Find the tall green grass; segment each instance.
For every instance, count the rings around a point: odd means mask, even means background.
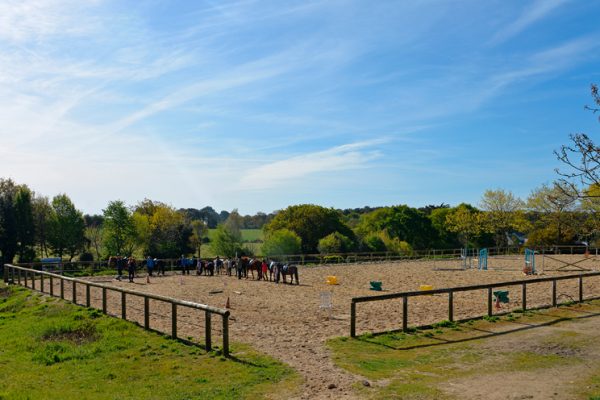
[[[244,354],[238,359],[226,359],[215,353],[208,353],[199,347],[185,344],[142,329],[132,323],[105,316],[97,310],[82,308],[56,299],[33,294],[26,289],[0,286],[0,369],[2,373],[0,388],[0,399],[219,399],[262,399],[274,391],[293,394],[298,384],[297,375],[286,366],[245,346],[237,344],[233,346],[234,354]]]

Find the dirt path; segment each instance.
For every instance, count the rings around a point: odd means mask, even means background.
[[[147,284],[145,278],[138,278],[134,284],[103,278],[92,278],[118,286],[221,307],[225,306],[228,296],[230,300],[232,319],[230,329],[231,340],[250,344],[256,348],[287,363],[298,371],[305,380],[299,398],[306,399],[324,398],[351,399],[356,398],[352,386],[363,380],[335,366],[325,345],[327,338],[348,335],[350,303],[351,297],[375,294],[369,288],[369,280],[382,281],[384,290],[391,292],[415,290],[422,284],[444,287],[523,279],[520,269],[521,261],[498,261],[508,270],[496,271],[456,270],[460,265],[459,261],[447,263],[416,262],[300,267],[300,285],[288,285],[223,276],[209,277],[192,275],[183,277],[179,275],[154,278]],[[359,333],[395,329],[401,326],[402,308],[398,300],[361,305],[358,309],[357,329]],[[434,296],[411,299],[409,324],[419,325],[447,319],[447,298]],[[480,292],[455,294],[455,318],[483,315],[486,311],[486,292]],[[550,285],[532,285],[528,290],[528,304],[532,306],[549,303]],[[202,315],[182,315],[183,323],[180,329],[182,334],[197,337],[203,325]],[[143,306],[140,299],[130,299],[128,305],[128,318],[143,323]],[[333,301],[330,320],[328,311],[320,308],[321,302],[320,295],[324,292],[331,292]],[[152,328],[170,333],[169,318],[152,318]],[[577,292],[576,283],[560,283],[559,294],[574,297]],[[120,315],[120,298],[115,295],[109,298],[109,312]],[[600,293],[600,279],[585,283],[585,293]],[[151,303],[152,312],[165,316],[169,314],[167,306]],[[520,303],[520,289],[511,290],[511,306],[517,308]],[[325,284],[327,275],[336,275],[339,285],[333,286]],[[92,293],[92,306],[101,307],[100,293]],[[213,332],[213,338],[219,338],[219,326]]]
[[[462,379],[451,380],[438,386],[446,393],[462,399],[487,399],[494,400],[517,399],[553,399],[557,400],[588,399],[588,394],[594,388],[598,393],[598,389],[588,382],[589,378],[599,373],[600,349],[597,345],[597,333],[600,329],[600,306],[588,307],[579,314],[578,307],[574,306],[571,316],[577,319],[544,326],[537,321],[528,323],[533,329],[490,338],[476,344],[477,348],[494,358],[499,365],[518,354],[528,354],[544,356],[555,356],[557,363],[541,365],[536,368],[511,372],[497,372],[486,370],[481,374]],[[524,323],[505,323],[502,328],[507,329],[519,328]]]

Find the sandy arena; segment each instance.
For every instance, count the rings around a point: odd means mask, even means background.
[[[525,279],[521,270],[524,263],[523,257],[489,258],[489,271],[462,270],[460,260],[441,262],[423,261],[363,264],[346,264],[300,268],[300,286],[224,276],[196,276],[194,270],[190,276],[172,275],[151,278],[148,284],[145,276],[136,278],[135,283],[121,282],[106,277],[89,279],[139,291],[164,295],[223,308],[229,297],[231,314],[230,336],[235,356],[235,342],[243,342],[288,364],[297,370],[305,380],[299,399],[326,398],[354,398],[351,386],[362,379],[334,366],[325,344],[327,338],[349,335],[350,315],[350,301],[352,297],[417,290],[420,285],[431,285],[435,288],[471,285]],[[401,328],[402,304],[399,300],[357,304],[357,334]],[[434,323],[448,318],[448,297],[444,295],[409,298],[409,327]],[[582,261],[583,256],[567,255],[543,259],[543,276],[574,274],[581,272],[564,263],[575,263],[576,267],[599,270],[600,262],[595,256]],[[454,298],[454,318],[458,319],[484,315],[487,311],[487,290],[473,292],[455,293]],[[178,319],[180,337],[191,337],[203,343],[204,312],[180,308]],[[529,308],[551,304],[551,282],[528,285],[527,302]],[[151,328],[170,333],[170,305],[151,300],[150,307],[152,313]],[[569,301],[578,297],[578,284],[576,280],[558,282],[558,301]],[[143,299],[127,296],[127,319],[143,323]],[[584,297],[600,296],[600,277],[584,279]],[[521,308],[521,286],[508,287],[510,302],[503,310]],[[121,309],[120,294],[108,292],[108,312],[120,316]],[[322,292],[331,292],[333,301],[330,319],[328,310],[320,308]],[[221,318],[213,315],[213,341],[220,345],[221,329]],[[92,306],[101,308],[100,289],[92,289]],[[369,281],[382,281],[384,292],[369,291]],[[336,276],[339,284],[334,286],[325,283],[328,275]],[[81,287],[78,291],[78,303],[84,301],[85,292]],[[65,296],[70,299],[71,288],[68,282],[65,286]],[[542,259],[537,256],[537,270],[541,273]],[[552,271],[562,267],[570,272]],[[335,389],[327,389],[333,383]]]

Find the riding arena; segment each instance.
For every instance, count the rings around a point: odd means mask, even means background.
[[[352,298],[419,291],[424,295],[410,297],[410,310],[401,298],[359,303],[355,325],[357,334],[380,332],[400,329],[405,317],[410,327],[426,326],[448,319],[448,296],[438,294],[426,295],[430,290],[517,281],[522,283],[502,286],[502,299],[494,292],[493,314],[524,309],[526,295],[527,308],[552,306],[552,295],[561,303],[600,296],[600,276],[593,276],[600,268],[600,259],[595,249],[587,249],[579,254],[572,250],[568,255],[556,248],[551,249],[513,252],[489,251],[484,265],[481,250],[456,252],[451,255],[433,255],[416,258],[318,265],[295,265],[297,277],[294,283],[259,278],[258,273],[239,276],[235,273],[228,274],[226,268],[215,269],[212,274],[192,269],[187,273],[175,262],[167,266],[165,274],[149,276],[141,267],[132,282],[116,279],[115,274],[87,276],[82,279],[124,289],[227,309],[231,312],[228,327],[232,342],[246,343],[291,365],[307,379],[306,393],[314,393],[333,377],[342,383],[351,379],[334,366],[324,343],[328,338],[349,335]],[[128,296],[127,319],[145,325],[145,310],[151,309],[150,328],[167,334],[171,328],[170,308],[159,301]],[[452,297],[452,319],[457,320],[483,317],[490,310],[488,289],[455,292]],[[179,337],[201,342],[207,314],[181,309],[178,315]],[[109,293],[104,301],[98,291],[91,291],[90,306],[101,309],[105,300],[106,313],[121,316],[122,298],[116,293]],[[586,279],[567,279],[551,282],[535,282],[539,277],[560,278],[582,274]],[[212,336],[219,338],[223,328],[216,322],[212,327]],[[76,296],[85,296],[83,287],[78,286]],[[53,291],[59,291],[55,280]],[[532,284],[522,284],[528,280],[532,280]]]

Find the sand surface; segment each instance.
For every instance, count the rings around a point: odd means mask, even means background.
[[[523,257],[490,258],[488,272],[472,269],[462,270],[460,260],[442,262],[422,261],[300,267],[300,286],[224,276],[170,275],[152,278],[148,284],[145,276],[136,278],[134,283],[114,280],[109,277],[87,278],[116,286],[225,308],[228,297],[231,311],[230,338],[231,342],[243,342],[288,364],[298,371],[304,379],[302,391],[297,397],[304,399],[324,398],[353,399],[352,385],[362,381],[362,377],[353,375],[336,367],[325,344],[327,338],[350,335],[350,305],[351,297],[419,290],[419,285],[431,285],[435,288],[460,286],[526,279],[521,270],[524,263]],[[402,322],[402,304],[400,299],[357,304],[357,334],[400,329]],[[448,295],[438,295],[409,298],[409,326],[429,324],[448,319]],[[459,319],[487,314],[487,290],[454,294],[454,318]],[[600,261],[594,257],[581,261],[583,256],[551,256],[555,259],[544,258],[544,276],[575,274],[579,272],[551,271],[558,268],[573,269],[569,263],[592,270],[600,267]],[[204,311],[180,309],[178,313],[178,333],[180,337],[190,337],[204,342]],[[171,328],[170,305],[151,300],[150,305],[152,315],[150,327],[170,334]],[[547,305],[551,304],[551,282],[527,285],[527,307]],[[558,282],[557,292],[560,302],[578,298],[578,280]],[[143,324],[143,302],[141,298],[127,297],[127,318]],[[522,286],[506,287],[511,302],[500,311],[521,308]],[[584,297],[600,296],[600,277],[584,279]],[[120,294],[108,292],[108,312],[118,316],[121,312]],[[212,336],[214,344],[221,345],[221,318],[213,314]],[[101,308],[100,289],[92,289],[91,298],[92,306]],[[321,307],[323,293],[331,293],[332,310]],[[369,291],[369,281],[381,281],[384,292]],[[337,276],[338,285],[326,285],[326,276]],[[78,303],[85,302],[85,293],[81,287],[78,291]],[[537,257],[538,271],[542,272],[542,259]],[[71,297],[70,287],[65,286],[66,299]]]

